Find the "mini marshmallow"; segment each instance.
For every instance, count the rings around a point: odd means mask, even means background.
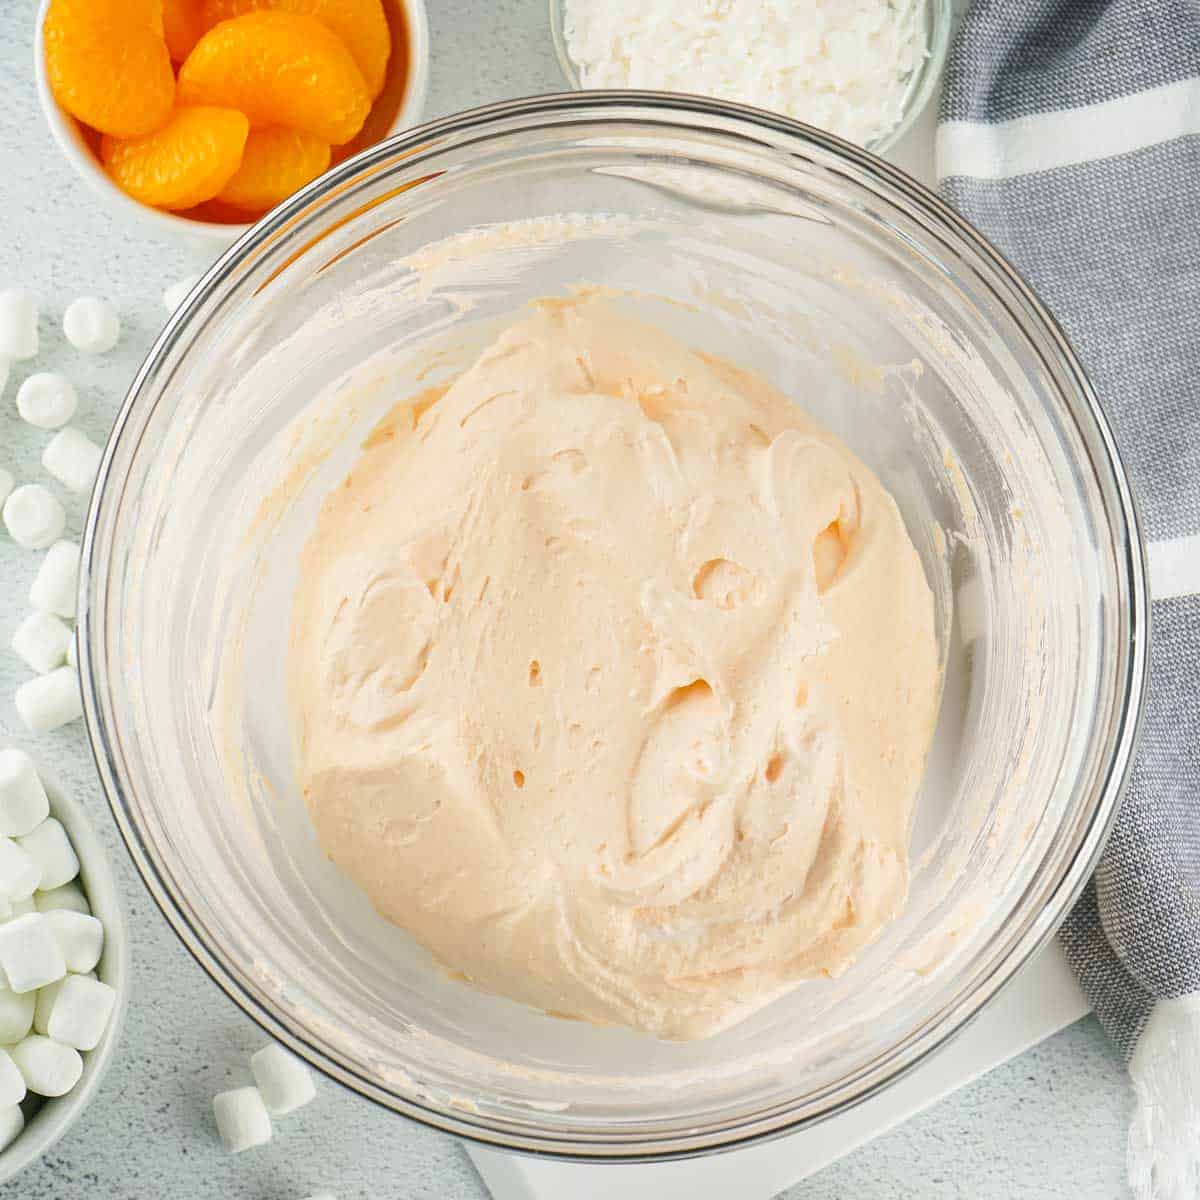
[[[13,651],[36,672],[43,675],[65,664],[68,647],[73,639],[73,633],[59,618],[47,612],[35,611],[27,616],[15,631],[11,644]]]
[[[250,1068],[256,1084],[269,1113],[275,1116],[282,1116],[295,1110],[310,1102],[316,1093],[311,1073],[299,1059],[277,1044],[269,1044],[250,1057]]]
[[[36,993],[29,993],[36,996],[32,1027],[35,1032],[44,1036],[48,1035],[49,1019],[59,991],[66,980],[75,977],[69,974],[63,979],[39,989]],[[80,977],[93,980],[97,978],[94,971]],[[19,1041],[20,1037],[12,1040]]]
[[[0,1109],[7,1109],[13,1105],[18,1105],[25,1099],[27,1088],[24,1078],[7,1051],[0,1049]]]
[[[0,837],[0,890],[10,901],[23,900],[32,896],[41,880],[41,869],[37,862],[16,842],[6,837]]]
[[[65,528],[66,516],[63,506],[47,488],[39,484],[26,484],[13,490],[3,505],[3,520],[13,540],[23,548],[34,550],[45,549],[60,538]]]
[[[11,838],[29,833],[48,817],[49,811],[48,797],[32,759],[25,751],[15,748],[0,749],[0,836]],[[0,1044],[6,1040],[0,1037]]]
[[[78,672],[78,655],[77,636],[74,632],[68,645],[66,654],[67,664],[73,671]]]
[[[47,733],[82,716],[82,699],[78,677],[71,667],[65,666],[20,685],[13,698],[18,712],[29,731],[36,734]]]
[[[72,620],[75,616],[81,551],[78,544],[69,540],[59,540],[48,548],[30,590],[30,601],[34,609]]]
[[[41,991],[19,994],[5,988],[0,991],[0,1040],[5,1046],[18,1042],[28,1035],[34,1024],[37,1003],[41,995]],[[6,1102],[0,1096],[0,1106]]]
[[[64,312],[63,329],[68,340],[76,349],[89,354],[102,354],[112,349],[119,339],[121,330],[120,320],[117,311],[108,301],[95,297],[83,296],[72,301]]]
[[[72,911],[91,915],[90,906],[83,892],[77,883],[69,883],[60,887],[38,891],[33,898],[37,911],[45,913],[56,911]]]
[[[254,1087],[244,1087],[216,1095],[213,1100],[213,1109],[219,1135],[227,1151],[236,1154],[268,1142],[272,1135],[270,1117],[258,1089]]]
[[[102,448],[93,442],[77,428],[68,426],[55,435],[43,450],[42,465],[47,472],[72,492],[85,493],[90,491],[95,480],[103,454]]]
[[[11,919],[16,915],[13,910],[13,902],[5,895],[0,892],[0,923],[4,923]]]
[[[164,292],[162,298],[164,307],[169,314],[173,314],[190,292],[200,281],[202,275],[194,274],[188,276],[169,286]]]
[[[9,901],[9,914],[6,920],[10,920],[37,911],[36,904],[33,895],[17,899],[13,899]]]
[[[22,419],[33,426],[44,429],[57,429],[67,424],[75,414],[78,404],[76,389],[64,375],[51,372],[40,372],[28,376],[19,387],[16,398],[17,411]]]
[[[78,1050],[54,1041],[47,1037],[35,1034],[27,1037],[8,1051],[23,1077],[30,1092],[46,1097],[57,1097],[67,1094],[79,1081],[84,1066]]]
[[[0,358],[7,360],[17,360],[35,357],[38,351],[38,314],[37,305],[32,294],[22,288],[0,290]]]
[[[108,1024],[116,1002],[116,991],[109,985],[82,975],[70,975],[60,983],[48,1020],[48,1036],[55,1041],[82,1051],[90,1051],[98,1045]]]
[[[23,1130],[25,1121],[22,1110],[18,1105],[11,1108],[0,1110],[0,1151],[6,1149],[19,1135]]]
[[[15,486],[15,479],[11,472],[3,468],[0,468],[0,507],[5,502]],[[0,386],[0,391],[2,391],[2,386]]]
[[[18,844],[37,864],[41,873],[39,889],[47,890],[61,886],[75,879],[79,875],[80,863],[66,831],[57,819],[49,816],[31,832],[17,839]],[[79,968],[86,971],[91,967]]]
[[[100,959],[104,942],[104,928],[101,922],[93,916],[68,910],[54,910],[43,914],[51,928],[69,972],[77,974],[85,974],[96,967]],[[90,1047],[77,1047],[84,1050]]]
[[[12,991],[21,995],[62,979],[67,973],[65,961],[45,915],[32,913],[17,918],[0,926],[0,962]]]

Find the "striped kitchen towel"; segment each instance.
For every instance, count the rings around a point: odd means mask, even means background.
[[[1139,755],[1122,811],[1097,873],[1059,933],[1067,956],[1098,1016],[1128,1062],[1138,1098],[1130,1142],[1130,1178],[1138,1200],[1196,1200],[1200,1195],[1200,0],[974,0],[959,31],[949,60],[937,144],[938,173],[943,194],[1015,264],[1064,326],[1108,414],[1139,499],[1148,545],[1153,604],[1150,691]]]

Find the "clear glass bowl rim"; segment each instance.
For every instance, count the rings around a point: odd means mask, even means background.
[[[945,1046],[1051,937],[1092,873],[1115,820],[1134,757],[1148,673],[1150,602],[1144,549],[1135,499],[1104,412],[1063,331],[1018,273],[990,243],[936,194],[870,152],[809,126],[747,106],[678,94],[597,90],[512,100],[470,110],[426,124],[366,149],[310,184],[255,224],[217,260],[165,325],[130,386],[105,450],[84,529],[80,594],[80,670],[87,732],[108,803],[128,850],[152,897],[188,951],[224,992],[269,1034],[331,1078],[390,1109],[440,1131],[504,1150],[572,1161],[645,1162],[691,1157],[761,1142],[819,1122],[869,1099]],[[631,1147],[615,1129],[611,1140],[532,1136],[495,1119],[394,1094],[311,1046],[289,1018],[248,989],[222,946],[192,924],[156,849],[144,835],[127,797],[134,793],[102,695],[108,681],[97,677],[93,657],[106,632],[94,615],[107,568],[105,528],[120,477],[113,464],[121,440],[139,437],[151,410],[156,374],[195,313],[271,240],[285,237],[300,214],[333,199],[359,176],[385,180],[388,161],[408,172],[455,139],[478,144],[491,131],[511,137],[514,121],[533,129],[552,119],[560,127],[637,120],[743,137],[779,152],[819,149],[898,194],[943,240],[954,239],[979,256],[1019,311],[1024,328],[1042,334],[1059,370],[1072,386],[1062,398],[1100,461],[1090,460],[1096,483],[1114,507],[1114,550],[1128,605],[1120,609],[1123,670],[1099,788],[1069,860],[1062,866],[1045,902],[987,971],[966,982],[940,1015],[856,1076],[851,1096],[836,1099],[816,1115],[798,1115],[782,1104],[737,1124]],[[889,205],[895,200],[881,190],[876,198]]]
[[[929,37],[926,56],[910,78],[901,118],[894,127],[866,148],[874,153],[882,154],[898,142],[909,130],[931,99],[943,73],[948,53],[953,19],[952,0],[924,0],[929,23]],[[588,91],[581,82],[577,68],[566,46],[564,0],[549,0],[549,17],[551,36],[558,65],[568,86],[576,91]]]

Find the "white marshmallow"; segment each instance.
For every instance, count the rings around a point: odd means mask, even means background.
[[[77,883],[69,883],[60,887],[38,891],[33,898],[36,910],[45,913],[56,911],[70,911],[91,914],[90,906],[82,890]]]
[[[33,1026],[37,1002],[41,995],[41,991],[19,994],[5,988],[0,991],[0,1041],[4,1045],[10,1045],[18,1042],[28,1035]],[[6,1102],[0,1096],[0,1107]]]
[[[116,1001],[116,991],[109,985],[82,975],[70,975],[58,985],[58,991],[48,1018],[48,1036],[55,1041],[83,1051],[90,1051],[98,1045],[111,1017]]]
[[[7,1109],[0,1110],[0,1152],[12,1144],[23,1130],[24,1126],[24,1116],[22,1110],[18,1105]]]
[[[78,1050],[54,1041],[47,1037],[35,1034],[27,1037],[8,1051],[23,1077],[30,1092],[46,1097],[57,1097],[67,1094],[79,1081],[84,1066]]]
[[[66,516],[63,506],[47,488],[39,484],[25,484],[13,490],[4,503],[3,520],[13,540],[24,548],[33,550],[44,549],[60,538],[65,528]]]
[[[202,275],[192,274],[169,286],[164,292],[162,298],[164,307],[169,314],[174,313],[190,292],[200,281]]]
[[[34,734],[47,733],[82,716],[82,699],[78,677],[72,668],[65,666],[24,683],[17,689],[14,699],[18,712],[27,728]]]
[[[29,424],[42,429],[57,429],[66,424],[74,415],[78,406],[77,390],[65,376],[51,372],[40,372],[28,376],[21,384],[17,392],[16,403],[19,416]]]
[[[213,1100],[213,1109],[219,1135],[227,1151],[235,1154],[266,1143],[271,1139],[272,1133],[270,1117],[258,1089],[253,1087],[244,1087],[216,1095]]]
[[[66,654],[67,664],[73,671],[78,672],[78,653],[77,636],[73,631],[71,639],[68,645]]]
[[[18,838],[16,843],[38,864],[41,874],[38,890],[47,890],[59,887],[75,879],[79,875],[80,863],[66,831],[57,819],[49,816],[31,832]]]
[[[72,492],[85,493],[91,491],[103,456],[103,450],[75,427],[68,426],[60,431],[46,446],[42,455],[42,465],[47,472]]]
[[[35,609],[73,620],[76,614],[78,582],[81,552],[79,545],[71,540],[59,540],[48,548],[30,590],[30,602]]]
[[[41,880],[41,869],[37,862],[14,841],[6,837],[0,837],[0,890],[10,901],[23,900],[32,896]]]
[[[22,288],[0,290],[0,357],[9,360],[27,359],[36,356],[38,349],[38,312],[36,302],[32,294]]]
[[[15,914],[13,910],[13,902],[5,895],[0,892],[0,923],[4,923],[13,918]]]
[[[27,1088],[24,1078],[7,1051],[0,1049],[0,1109],[7,1109],[14,1105],[18,1105],[25,1099]]]
[[[44,918],[50,925],[69,972],[77,974],[85,974],[95,968],[100,960],[104,943],[104,928],[101,922],[93,916],[68,910],[53,910],[44,914]],[[90,1047],[77,1047],[85,1050]]]
[[[3,468],[0,468],[0,505],[1,507],[11,493],[15,485],[15,479],[11,472]],[[0,386],[0,391],[2,391],[2,386]]]
[[[9,900],[9,912],[5,920],[11,920],[24,915],[37,911],[36,904],[33,895],[17,899]]]
[[[49,804],[47,795],[31,757],[22,750],[14,747],[0,750],[0,836],[9,837],[21,836],[30,832],[49,816]],[[0,1044],[6,1039],[0,1038]]]
[[[47,612],[35,611],[27,616],[15,632],[11,643],[13,651],[37,673],[45,674],[63,665],[66,660],[67,650],[73,638],[73,633],[59,618]]]
[[[317,1094],[311,1073],[305,1064],[281,1046],[272,1043],[251,1056],[250,1067],[256,1084],[269,1113],[275,1116],[285,1115],[310,1102]]]
[[[48,1035],[49,1018],[59,991],[66,980],[75,977],[69,974],[63,979],[39,989],[36,993],[30,993],[36,996],[32,1027],[37,1034]],[[97,977],[95,972],[90,972],[86,975],[80,977],[95,980]],[[17,1037],[14,1041],[20,1041]]]
[[[0,926],[0,962],[12,991],[22,995],[63,978],[67,973],[65,961],[45,915],[32,913],[17,918]]]
[[[119,339],[121,330],[119,315],[116,310],[108,301],[96,297],[84,296],[72,301],[64,312],[63,329],[68,341],[77,349],[88,354],[102,354],[112,349]]]

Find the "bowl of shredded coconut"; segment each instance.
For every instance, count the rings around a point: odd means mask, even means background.
[[[944,64],[951,20],[951,0],[863,0],[854,4],[831,0],[550,0],[550,20],[557,54],[567,80],[575,89],[641,89],[702,95],[777,112],[881,153],[902,137],[933,94]]]

